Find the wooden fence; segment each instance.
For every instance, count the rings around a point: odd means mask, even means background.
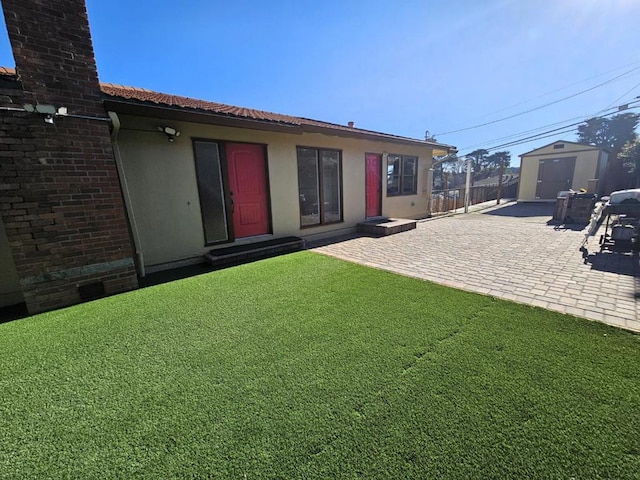
[[[452,188],[432,192],[430,213],[441,213],[464,208],[465,194],[465,186]],[[498,196],[498,185],[491,185],[489,186],[474,186],[470,188],[470,199],[469,204],[473,205],[493,200],[497,200]],[[515,198],[517,195],[518,181],[517,180],[503,184],[500,198]]]

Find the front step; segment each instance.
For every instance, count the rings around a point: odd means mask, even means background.
[[[417,224],[416,220],[407,219],[379,218],[377,219],[370,220],[363,222],[357,224],[357,231],[360,233],[378,236],[386,236],[410,230],[415,229]]]
[[[233,246],[212,250],[204,256],[205,261],[215,267],[230,266],[256,260],[294,252],[304,249],[304,240],[298,237],[286,237],[259,242]]]

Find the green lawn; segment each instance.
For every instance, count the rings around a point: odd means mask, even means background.
[[[599,324],[415,280],[310,253],[302,252],[170,283],[0,325],[0,478],[322,478],[405,479],[452,478],[637,479],[640,471],[640,336]]]

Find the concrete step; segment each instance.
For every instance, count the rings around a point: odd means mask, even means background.
[[[212,250],[204,256],[205,261],[211,265],[217,267],[230,266],[243,263],[293,252],[304,249],[304,240],[298,237],[294,237],[290,236],[281,238],[227,247],[218,248]]]
[[[378,218],[358,223],[357,230],[360,233],[378,236],[385,236],[394,234],[414,229],[416,228],[417,222],[411,219]]]

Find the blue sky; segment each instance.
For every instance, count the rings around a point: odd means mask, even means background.
[[[458,146],[463,154],[475,148],[490,147],[505,143],[497,139],[541,127],[568,119],[579,120],[640,95],[640,0],[322,0],[237,0],[231,1],[191,0],[184,2],[157,0],[87,0],[100,81],[148,88],[153,90],[344,124],[353,120],[358,127],[419,138],[428,130],[442,142]],[[442,133],[499,119],[593,88],[588,92],[549,107],[480,128],[449,134]],[[557,139],[575,140],[575,133],[567,133],[508,148],[518,165],[517,155]],[[0,65],[14,66],[3,22],[0,34]]]

